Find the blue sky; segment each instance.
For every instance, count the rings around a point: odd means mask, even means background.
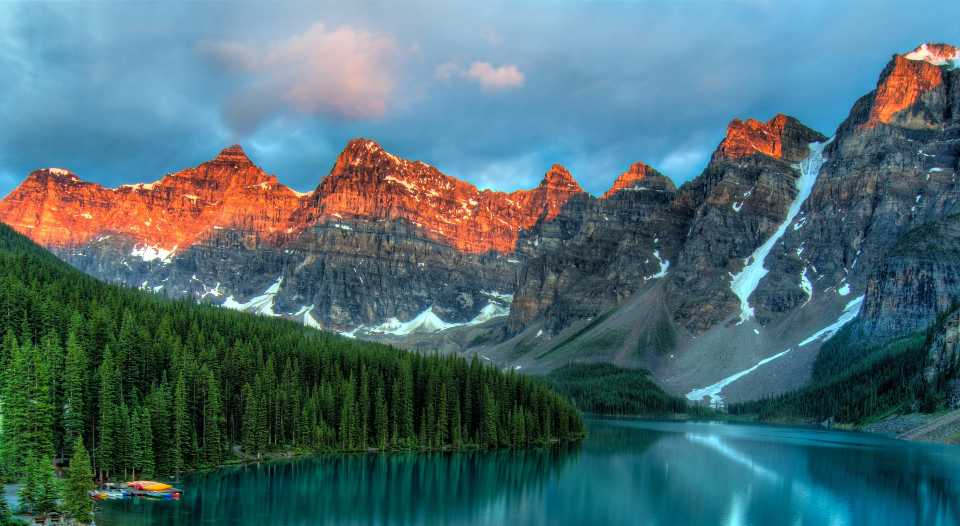
[[[564,163],[587,190],[598,195],[633,161],[645,160],[680,183],[698,175],[732,118],[768,118],[780,111],[830,135],[858,97],[871,90],[889,57],[929,40],[960,44],[960,2],[676,1],[553,1],[473,2],[412,0],[408,1],[133,3],[107,2],[1,3],[0,17],[0,195],[5,195],[35,167],[69,167],[83,178],[109,185],[150,180],[211,158],[224,146],[240,142],[257,163],[297,190],[313,190],[350,137],[371,137],[399,156],[422,160],[486,189],[510,190],[535,186],[552,162]]]

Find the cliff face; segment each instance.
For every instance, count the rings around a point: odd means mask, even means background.
[[[868,118],[862,126],[871,127],[880,124],[893,124],[912,128],[937,127],[937,113],[941,113],[944,106],[948,104],[947,93],[949,86],[945,86],[944,80],[945,74],[944,67],[954,65],[960,58],[960,53],[955,47],[944,44],[925,44],[910,53],[894,56],[882,73],[873,96]]]
[[[960,299],[960,216],[954,215],[916,227],[902,236],[894,246],[887,250],[877,269],[868,276],[865,288],[865,299],[857,329],[862,338],[880,340],[925,329],[936,319],[939,314],[948,310]]]
[[[808,143],[824,140],[823,136],[803,125],[796,119],[782,114],[778,114],[766,122],[749,119],[743,121],[736,119],[729,124],[727,134],[714,153],[714,160],[724,159],[731,160],[760,155],[789,162],[797,162],[808,156]]]
[[[805,272],[815,295],[858,296],[867,292],[862,318],[870,319],[876,312],[870,293],[885,279],[877,277],[876,272],[894,272],[894,267],[905,262],[884,261],[885,256],[906,232],[958,212],[958,190],[956,177],[960,155],[960,132],[956,92],[960,89],[960,71],[905,57],[916,56],[916,51],[892,59],[882,75],[878,89],[857,101],[846,120],[838,128],[835,139],[825,150],[826,161],[809,198],[800,212],[795,228],[788,229],[781,246],[774,250],[770,259],[770,275],[757,289],[758,314],[770,319],[781,317],[808,300],[805,295],[786,296],[782,291],[797,288]],[[922,86],[922,74],[931,68],[936,69],[940,83],[916,97],[915,88],[887,89],[898,69],[909,73],[912,87]],[[874,117],[881,113],[888,113],[887,123]],[[901,258],[924,257],[901,254]],[[903,108],[890,114],[889,108]],[[871,325],[879,329],[884,323]]]
[[[950,377],[955,377],[960,370],[960,310],[954,310],[943,318],[937,330],[931,334],[927,341],[927,354],[925,366],[923,372],[924,379],[929,383],[935,385]],[[953,392],[948,401],[952,407],[958,407],[958,401],[956,397],[957,381],[953,380],[953,388],[948,390]]]
[[[648,282],[665,277],[679,247],[684,223],[673,214],[670,205],[677,191],[669,179],[643,163],[636,163],[617,179],[612,188],[600,199],[585,197],[571,200],[554,220],[542,222],[521,236],[519,248],[527,263],[521,268],[508,324],[510,333],[518,333],[532,320],[542,318],[548,331],[555,334],[578,320],[598,315],[618,305]]]

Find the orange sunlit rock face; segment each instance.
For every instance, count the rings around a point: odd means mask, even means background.
[[[300,205],[302,198],[251,162],[238,145],[224,150],[214,159],[196,167],[170,174],[153,183],[126,185],[113,189],[80,180],[76,175],[62,169],[44,169],[35,171],[0,204],[0,219],[39,243],[48,246],[79,245],[101,235],[126,234],[142,245],[166,251],[186,248],[217,227],[245,226],[269,236],[287,232],[293,226],[288,222],[292,214]]]
[[[482,191],[470,184],[445,175],[425,163],[407,161],[391,155],[371,140],[352,140],[331,171],[313,194],[300,195],[254,165],[238,145],[225,149],[212,161],[166,176],[154,183],[127,185],[114,189],[83,181],[65,169],[38,169],[0,203],[0,219],[44,246],[77,246],[103,235],[122,234],[163,253],[185,249],[219,228],[240,228],[257,233],[262,238],[280,242],[287,235],[295,234],[315,223],[341,219],[376,220],[404,219],[422,228],[428,236],[470,253],[513,252],[520,230],[531,227],[542,217],[552,220],[570,197],[583,191],[565,168],[554,166],[536,189],[509,193]]]
[[[349,143],[338,159],[329,176],[324,179],[314,194],[311,205],[305,212],[309,214],[302,222],[345,218],[387,220],[404,219],[420,227],[430,235],[465,252],[482,253],[491,251],[505,253],[514,251],[520,230],[532,227],[541,216],[551,220],[572,196],[583,191],[567,170],[557,164],[553,166],[536,189],[507,193],[476,189],[473,185],[446,175],[426,163],[408,161],[389,154],[373,141],[358,139]]]
[[[736,159],[760,153],[776,158],[782,158],[782,136],[789,117],[779,114],[765,123],[754,119],[741,120],[735,119],[729,124],[726,136],[718,147],[717,154],[728,159]]]
[[[937,65],[923,60],[909,59],[902,55],[897,55],[884,71],[878,84],[869,118],[864,126],[871,127],[879,123],[890,123],[896,114],[913,106],[925,92],[930,91],[943,83],[942,69]]]

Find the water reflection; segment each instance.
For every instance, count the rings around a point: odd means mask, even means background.
[[[225,470],[188,479],[183,484],[190,490],[184,501],[106,503],[97,523],[104,525],[269,524],[485,524],[578,525],[585,524],[720,525],[960,525],[960,449],[911,444],[860,434],[783,427],[620,420],[590,421],[591,436],[580,448],[511,452],[475,452],[459,454],[323,457]]]
[[[182,501],[173,503],[138,500],[105,503],[98,519],[98,524],[243,524],[469,524],[497,524],[508,518],[513,510],[523,508],[544,493],[545,481],[559,479],[580,446],[569,446],[523,451],[470,452],[454,454],[416,454],[327,456],[239,467],[187,478],[182,485],[189,490]]]

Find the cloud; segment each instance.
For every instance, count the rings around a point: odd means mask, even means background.
[[[471,64],[469,68],[464,69],[454,62],[446,62],[438,66],[434,71],[435,78],[445,81],[458,77],[465,78],[477,82],[484,90],[495,91],[522,87],[525,82],[525,76],[516,65],[509,64],[496,67],[489,63],[476,61]]]
[[[296,113],[312,115],[330,115],[348,119],[372,119],[384,116],[389,108],[397,82],[393,65],[399,51],[391,37],[358,29],[347,25],[329,29],[322,23],[316,23],[303,33],[261,47],[236,41],[202,41],[198,49],[225,70],[245,77],[249,83],[239,90],[227,104],[227,120],[236,131],[250,132],[271,114],[285,109]]]
[[[497,90],[515,88],[523,86],[525,79],[524,74],[514,65],[506,65],[498,67],[493,67],[489,62],[474,62],[467,71],[467,76],[479,82],[482,87],[491,90]]]

